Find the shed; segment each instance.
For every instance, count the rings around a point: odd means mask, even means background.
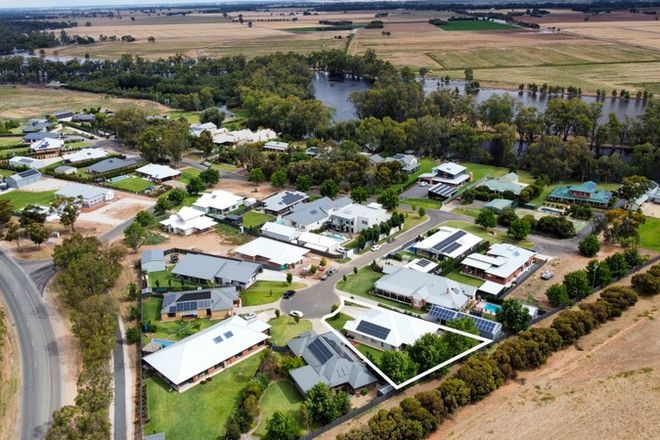
[[[31,169],[26,171],[20,172],[11,176],[7,177],[6,181],[9,188],[21,188],[40,180],[42,176],[40,172],[33,169]]]
[[[504,199],[494,199],[488,203],[485,207],[491,209],[497,213],[500,213],[502,210],[513,207],[513,202],[512,200]]]
[[[54,171],[57,174],[62,174],[69,175],[74,174],[77,172],[77,168],[72,166],[63,165],[55,168]]]

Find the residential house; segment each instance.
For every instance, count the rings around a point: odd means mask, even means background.
[[[103,174],[125,169],[126,170],[134,168],[137,166],[137,160],[134,158],[129,158],[123,159],[114,157],[116,158],[109,158],[96,163],[87,167],[87,171],[91,174]]]
[[[205,131],[212,135],[213,135],[218,131],[218,127],[214,123],[210,122],[195,124],[190,125],[190,132],[192,136],[199,137],[201,133]]]
[[[491,339],[496,339],[502,334],[502,324],[496,321],[476,316],[472,314],[464,313],[454,310],[434,305],[429,311],[428,317],[436,322],[438,322],[442,325],[447,325],[448,322],[457,319],[468,318],[473,320],[479,332],[480,336]]]
[[[55,168],[54,171],[57,174],[71,175],[76,174],[78,170],[77,168],[72,166],[63,165]]]
[[[262,148],[263,150],[268,151],[284,153],[288,152],[289,148],[289,144],[285,142],[275,141],[269,141],[264,144]]]
[[[329,236],[308,232],[302,232],[296,241],[298,245],[302,246],[318,253],[338,255],[339,253],[338,249],[343,241],[341,241]]]
[[[182,257],[172,270],[172,274],[178,278],[200,284],[204,284],[211,283],[222,287],[233,286],[241,290],[245,289],[251,286],[256,280],[257,275],[264,270],[261,264],[233,259],[202,254],[188,253]]]
[[[309,199],[308,195],[303,192],[297,191],[282,191],[267,198],[262,201],[265,212],[277,216],[284,215],[290,212],[295,205],[305,202]]]
[[[273,268],[281,270],[291,269],[303,262],[305,256],[310,250],[289,244],[263,237],[259,237],[235,249],[234,252],[242,257],[252,261],[264,263]]]
[[[288,243],[292,243],[296,241],[302,232],[293,227],[283,224],[276,222],[267,222],[261,226],[261,236]]]
[[[64,141],[61,139],[48,137],[31,143],[30,148],[31,153],[48,153],[57,152],[64,148]]]
[[[136,170],[137,174],[154,182],[161,182],[177,178],[181,175],[181,172],[171,167],[165,165],[155,164],[148,164],[141,167]]]
[[[42,177],[41,173],[33,168],[29,170],[23,171],[10,176],[5,179],[8,188],[13,188],[18,189],[39,181]]]
[[[429,305],[437,305],[458,310],[464,308],[469,301],[475,298],[476,288],[444,277],[422,272],[407,267],[399,267],[377,280],[374,286],[374,294],[421,309]]]
[[[223,190],[215,190],[209,193],[204,193],[193,203],[193,207],[207,213],[222,214],[226,214],[239,208],[244,205],[245,198]]]
[[[48,119],[29,119],[26,125],[23,129],[23,133],[44,132],[48,130],[50,124]]]
[[[404,267],[415,270],[419,272],[426,273],[432,273],[438,266],[438,264],[430,260],[423,258],[417,258],[407,263]]]
[[[203,380],[214,375],[267,347],[270,325],[258,319],[246,320],[237,315],[225,320],[144,357],[143,361],[146,367],[154,370],[168,385],[181,392],[186,390]]]
[[[304,395],[318,383],[323,383],[334,389],[345,389],[354,393],[377,382],[377,378],[372,374],[362,362],[334,333],[330,332],[319,335],[313,332],[306,332],[297,337],[290,340],[287,344],[288,348],[295,356],[302,357],[307,365],[289,371],[289,375],[300,392]]]
[[[83,162],[96,159],[100,159],[105,158],[108,154],[106,150],[102,148],[85,148],[66,154],[62,156],[63,160],[68,163],[76,163]]]
[[[142,252],[141,257],[141,271],[147,273],[158,272],[166,270],[165,262],[165,258],[163,250],[157,249],[151,250],[146,250]]]
[[[219,320],[235,314],[236,308],[241,307],[241,299],[235,287],[219,288],[165,293],[160,313],[161,317],[161,321],[172,321],[189,318],[209,318],[213,320]]]
[[[431,172],[422,174],[418,177],[418,181],[433,184],[428,190],[428,196],[432,198],[448,198],[458,191],[459,187],[471,180],[471,175],[467,172],[467,168],[461,165],[451,162],[446,162],[433,168]]]
[[[385,158],[384,158],[378,154],[367,154],[367,157],[369,161],[372,165],[377,166],[385,161]]]
[[[591,180],[578,185],[571,185],[558,187],[552,190],[546,200],[550,201],[571,204],[576,204],[587,205],[599,208],[607,208],[613,194],[609,191],[597,188],[597,184]]]
[[[350,197],[340,197],[334,200],[327,197],[323,197],[314,201],[306,203],[301,203],[292,207],[290,212],[281,219],[287,224],[298,229],[309,232],[310,231],[320,229],[329,222],[331,213],[335,210],[346,206],[352,203]]]
[[[9,164],[13,167],[18,168],[23,167],[27,167],[31,169],[38,169],[42,168],[46,166],[44,162],[40,160],[31,157],[19,156],[14,156],[8,160]]]
[[[391,214],[378,203],[372,203],[365,205],[354,203],[332,211],[330,218],[330,224],[332,228],[341,232],[356,234],[363,230],[386,221],[391,217]]]
[[[40,141],[44,139],[59,139],[60,137],[59,133],[52,132],[46,131],[41,131],[37,132],[32,132],[25,134],[23,138],[24,142],[28,143],[32,143]]]
[[[513,172],[512,172],[500,177],[488,178],[482,183],[479,185],[486,187],[491,193],[495,193],[501,195],[506,192],[511,192],[515,196],[519,196],[522,190],[526,185],[519,183],[519,178],[517,174]]]
[[[437,334],[440,328],[437,324],[397,312],[381,308],[373,308],[354,320],[347,321],[343,329],[348,338],[360,343],[382,350],[399,350],[412,345],[421,337],[426,334]]]
[[[503,199],[493,199],[484,206],[484,207],[492,210],[496,213],[501,213],[504,209],[513,208],[514,204],[513,200]]]
[[[115,198],[115,194],[111,189],[77,183],[72,183],[67,185],[56,192],[56,195],[63,197],[76,199],[80,205],[82,211],[90,211],[104,205]]]
[[[92,122],[96,121],[96,117],[94,114],[88,113],[80,113],[82,114],[77,114],[73,115],[71,119],[73,122],[86,123]]]
[[[457,259],[470,252],[475,251],[483,240],[479,237],[475,235],[462,230],[446,226],[441,226],[430,236],[414,244],[413,246],[415,253],[440,260],[447,258],[452,259]]]
[[[277,134],[271,129],[260,129],[255,132],[249,129],[244,129],[228,132],[226,131],[218,133],[213,136],[213,143],[220,145],[237,145],[251,143],[265,142],[276,138]]]
[[[56,118],[59,121],[70,120],[72,117],[74,113],[71,111],[61,111],[63,112],[58,112],[53,114],[52,116]]]
[[[217,224],[214,220],[206,216],[204,211],[199,210],[192,207],[183,207],[176,213],[171,214],[167,219],[160,222],[160,225],[167,231],[173,233],[187,236],[193,234],[207,231],[213,228]]]
[[[536,260],[537,254],[533,251],[522,248],[511,244],[498,243],[492,245],[485,254],[474,253],[467,256],[462,262],[463,272],[470,275],[484,279],[503,286],[509,286],[524,272],[529,269]]]
[[[398,153],[391,157],[384,160],[387,161],[396,161],[400,163],[402,168],[406,173],[410,174],[414,173],[419,170],[420,166],[418,158],[411,154],[406,154]]]

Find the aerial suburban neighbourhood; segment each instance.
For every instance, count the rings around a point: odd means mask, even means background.
[[[651,0],[477,1],[420,0],[404,2],[312,1],[66,0],[0,1],[0,440],[189,440],[656,439],[660,438],[660,151],[660,3]]]

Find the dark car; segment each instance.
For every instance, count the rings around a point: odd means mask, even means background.
[[[288,299],[295,295],[295,291],[293,290],[288,290],[283,294],[283,298],[286,299]]]
[[[177,254],[171,254],[170,257],[170,262],[173,263],[177,263],[179,260],[179,255]]]

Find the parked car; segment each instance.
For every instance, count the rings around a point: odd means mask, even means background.
[[[375,246],[374,244],[371,248],[372,251],[378,251],[381,247],[381,245],[377,244]]]
[[[251,320],[256,318],[256,313],[252,312],[243,316],[244,319],[247,320]]]
[[[422,187],[424,187],[428,185],[428,183],[424,181],[420,182],[419,186]]]
[[[544,271],[543,273],[542,271],[541,278],[544,280],[549,280],[553,278],[554,277],[554,273],[551,271]]]
[[[327,279],[329,275],[328,273],[324,273],[321,277],[320,279],[321,281],[325,281]]]
[[[393,243],[396,239],[396,237],[394,236],[390,236],[389,238],[388,236],[387,242],[389,243]]]
[[[283,294],[283,298],[286,299],[288,299],[295,295],[295,291],[293,290],[288,290]]]
[[[179,260],[179,255],[175,253],[171,254],[170,255],[170,262],[173,263],[177,263]]]
[[[289,314],[294,317],[302,318],[304,316],[303,312],[296,310],[292,310]]]
[[[327,272],[328,275],[332,275],[336,273],[337,272],[337,268],[333,267],[331,268],[329,268]]]

